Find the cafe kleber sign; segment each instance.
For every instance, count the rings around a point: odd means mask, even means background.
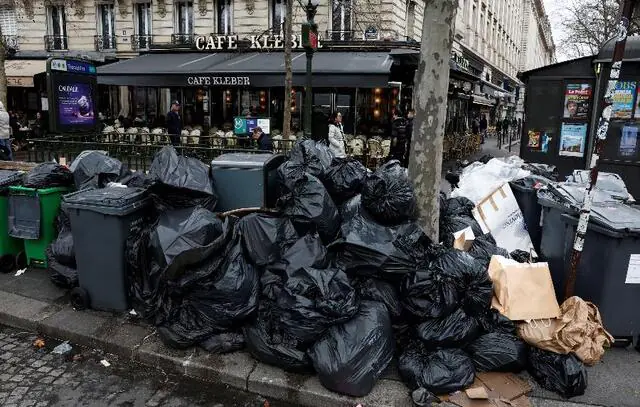
[[[238,35],[211,35],[207,36],[200,36],[196,37],[195,42],[196,49],[201,51],[212,50],[234,50],[238,48]],[[252,35],[248,38],[249,44],[249,49],[284,49],[284,35]],[[292,49],[303,49],[304,46],[301,35],[292,34]],[[318,48],[322,47],[320,40],[318,38]]]
[[[221,76],[199,75],[187,76],[187,85],[192,86],[250,86],[251,84],[250,77],[246,76]]]

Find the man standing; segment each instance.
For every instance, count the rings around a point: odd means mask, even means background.
[[[399,160],[402,166],[405,161],[404,157],[406,152],[407,131],[406,120],[402,117],[402,113],[398,109],[394,109],[392,117],[391,136],[391,159]]]
[[[180,104],[177,100],[172,102],[170,110],[167,115],[167,119],[166,120],[168,132],[170,136],[171,141],[174,146],[180,145],[180,138],[182,130],[182,121],[179,112]]]
[[[411,142],[413,134],[413,124],[415,113],[415,109],[409,109],[407,113],[406,124],[406,134],[407,138],[405,158],[403,163],[404,167],[408,168],[408,162],[409,162]]]
[[[2,148],[2,153],[6,154],[9,160],[12,160],[11,142],[11,138],[12,130],[10,123],[10,118],[9,114],[6,110],[2,102],[0,102],[0,146],[4,148]]]
[[[273,151],[273,145],[272,141],[270,137],[264,133],[260,126],[253,129],[252,139],[257,143],[258,150],[265,151]]]
[[[488,123],[485,114],[483,114],[480,120],[479,127],[481,138],[481,144],[484,144],[486,135],[486,132],[488,127]]]

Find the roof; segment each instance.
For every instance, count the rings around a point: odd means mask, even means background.
[[[542,73],[545,71],[554,71],[572,65],[586,63],[591,66],[593,57],[595,56],[588,56],[565,61],[555,63],[530,70],[521,72],[518,74],[519,80],[525,81],[529,77],[538,73]],[[571,76],[570,74],[566,76]]]
[[[625,50],[624,54],[623,61],[640,61],[640,37],[636,36],[629,36],[626,41]],[[614,49],[616,44],[615,39],[610,39],[601,47],[599,52],[594,62],[610,62],[612,58]]]

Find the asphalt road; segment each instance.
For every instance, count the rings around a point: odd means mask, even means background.
[[[72,351],[62,356],[51,352],[61,342],[43,337],[46,346],[38,350],[33,344],[39,336],[28,332],[22,332],[0,325],[0,406],[7,407],[93,406],[144,407],[161,406],[165,407],[198,406],[227,407],[294,407],[280,402],[267,400],[261,397],[216,384],[206,383],[166,374],[162,371],[119,360],[114,355],[106,355],[97,350],[87,349],[74,346]],[[107,360],[111,365],[106,367],[101,364],[101,360]]]

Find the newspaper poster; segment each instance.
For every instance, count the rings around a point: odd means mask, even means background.
[[[532,130],[528,130],[528,147],[533,150],[539,150],[541,146],[541,132]]]
[[[632,118],[632,113],[634,105],[634,98],[636,91],[636,82],[621,81],[617,82],[613,97],[612,110],[612,119],[628,119]]]
[[[587,131],[587,124],[562,123],[560,138],[559,156],[578,157],[584,157]]]
[[[592,88],[590,84],[583,83],[581,84],[567,84],[565,90],[564,118],[579,119],[587,119],[591,102]]]
[[[622,131],[619,149],[619,155],[622,157],[635,157],[637,152],[638,142],[638,132],[639,128],[636,126],[623,126]]]

